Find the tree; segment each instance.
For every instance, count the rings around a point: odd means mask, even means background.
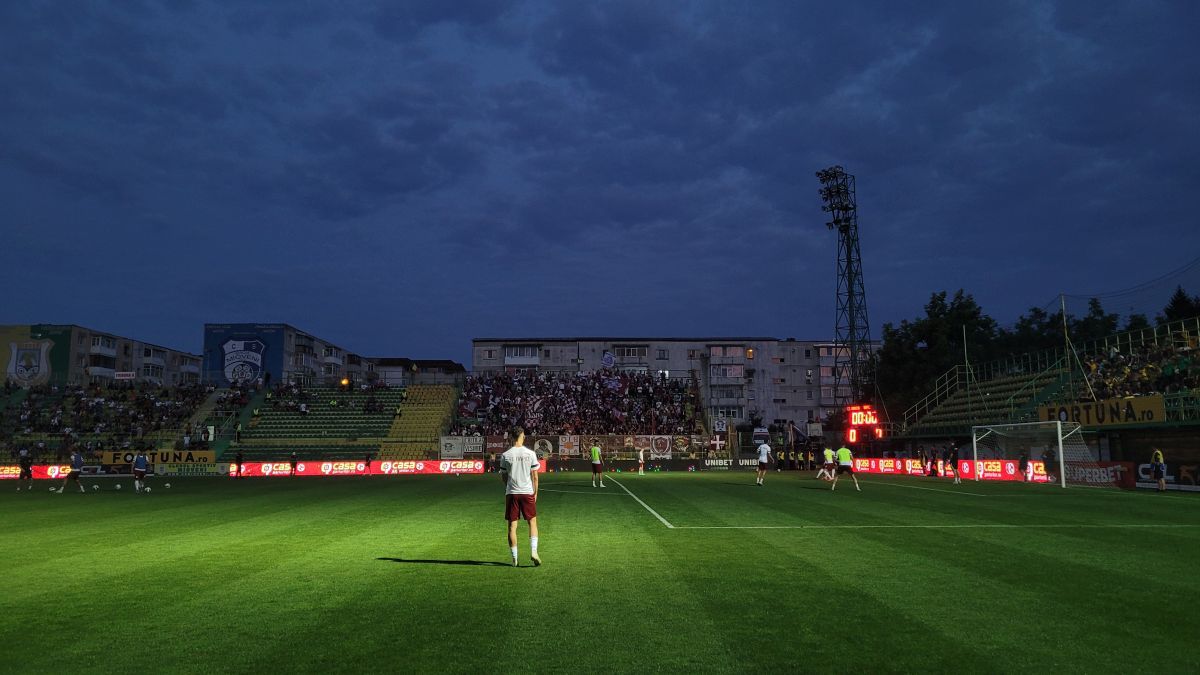
[[[1107,337],[1116,333],[1118,329],[1120,316],[1115,313],[1106,313],[1103,308],[1099,299],[1091,298],[1088,304],[1088,314],[1076,321],[1069,317],[1069,323],[1071,339],[1075,344],[1080,345]]]
[[[1161,314],[1156,317],[1156,322],[1160,324],[1175,321],[1191,318],[1200,315],[1200,296],[1196,297],[1189,296],[1180,285],[1179,285]]]
[[[1148,330],[1152,327],[1146,315],[1139,313],[1135,313],[1128,316],[1123,331],[1133,331]]]
[[[973,297],[960,289],[948,301],[946,292],[934,293],[925,307],[925,316],[912,321],[902,321],[899,326],[884,324],[882,343],[875,366],[876,380],[889,409],[894,413],[902,412],[928,394],[939,376],[963,361],[963,329],[965,325],[970,359],[976,362],[995,358],[996,338],[999,332],[996,322],[984,313]]]

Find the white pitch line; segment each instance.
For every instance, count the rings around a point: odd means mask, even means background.
[[[783,526],[675,526],[671,529],[1025,529],[1029,528],[1056,529],[1168,529],[1197,528],[1200,524],[1030,524],[1026,525],[1010,524],[978,524],[876,525],[864,524],[866,525],[805,525]]]
[[[540,492],[572,493],[577,494],[585,494],[603,496],[622,496],[618,493],[612,492],[595,492],[589,491],[567,490],[561,490],[545,488],[539,488]]]
[[[623,489],[628,495],[632,497],[648,511],[653,515],[669,529],[674,529],[675,527],[642,500],[617,481],[610,476],[609,479]]]
[[[919,486],[905,485],[896,483],[869,481],[859,481],[862,483],[872,485],[880,485],[939,492],[964,495],[977,496],[983,497],[994,496],[986,494],[955,490],[949,490]]]

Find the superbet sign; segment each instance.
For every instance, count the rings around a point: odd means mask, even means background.
[[[883,438],[883,429],[880,425],[877,412],[871,404],[857,404],[845,407],[846,419],[846,441],[850,443]]]

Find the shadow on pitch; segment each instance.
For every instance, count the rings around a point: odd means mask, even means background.
[[[460,560],[417,559],[407,559],[391,557],[380,557],[375,560],[382,561],[388,561],[398,563],[432,564],[453,565],[488,566],[512,567],[512,564],[494,561]]]

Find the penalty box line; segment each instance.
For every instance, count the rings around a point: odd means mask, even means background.
[[[608,479],[620,487],[630,496],[634,499],[641,505],[651,514],[659,520],[667,529],[675,529],[675,526],[673,525],[657,512],[622,484],[610,476]]]

